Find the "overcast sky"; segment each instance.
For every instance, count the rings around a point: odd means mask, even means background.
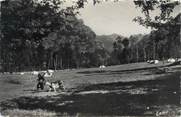
[[[120,34],[124,36],[129,36],[133,34],[140,34],[149,33],[151,29],[147,29],[137,23],[132,21],[134,17],[142,15],[140,9],[136,8],[133,2],[133,0],[120,0],[120,2],[104,2],[100,4],[96,4],[95,6],[89,1],[93,1],[92,0],[88,0],[89,2],[84,8],[80,10],[80,16],[78,16],[78,17],[83,19],[85,24],[92,28],[93,31],[98,35],[103,35],[103,34],[107,35],[115,33]],[[175,9],[174,14],[179,14],[177,13],[181,11],[181,6],[180,6]],[[67,3],[65,3],[69,6],[73,0],[67,0]],[[152,14],[158,13],[157,11]],[[109,0],[112,1],[114,0]]]
[[[132,21],[135,16],[143,15],[138,11],[140,10],[136,9],[133,3],[133,2],[124,1],[122,2],[115,3],[113,2],[105,2],[101,4],[96,4],[98,5],[94,6],[91,4],[87,5],[85,8],[80,11],[81,15],[80,17],[84,20],[84,23],[92,28],[95,33],[99,35],[106,34],[106,35],[114,33],[120,34],[126,36],[128,36],[132,34],[143,33],[148,33],[150,30],[138,25],[138,24]]]
[[[106,35],[115,33],[120,34],[124,36],[129,36],[133,34],[138,34],[142,33],[142,34],[151,32],[150,31],[150,29],[147,29],[142,26],[138,25],[137,23],[132,21],[135,16],[139,16],[142,15],[139,8],[135,8],[134,3],[130,0],[124,0],[121,2],[115,2],[117,3],[111,2],[106,2],[99,4],[95,5],[95,6],[90,3],[91,4],[86,5],[86,7],[85,8],[80,10],[80,14],[82,15],[78,16],[83,19],[85,24],[92,28],[94,32],[98,35],[106,34]],[[176,10],[176,13],[178,13],[179,9],[178,7]],[[154,12],[157,13],[159,12]]]

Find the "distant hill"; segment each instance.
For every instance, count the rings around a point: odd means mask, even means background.
[[[181,42],[180,37],[181,17],[181,13],[174,18],[174,19],[167,23],[166,23],[161,27],[158,30],[152,31],[152,33],[143,36],[139,36],[140,39],[136,39],[139,41],[133,45],[136,45],[139,49],[140,58],[142,58],[145,54],[145,56],[150,59],[157,58],[155,59],[172,58],[180,58],[181,56]],[[134,36],[132,37],[133,39],[136,38],[134,39],[138,38]],[[145,53],[144,54],[143,48],[145,49]],[[154,48],[155,50],[155,51],[153,50]],[[155,41],[155,45],[154,43]]]
[[[145,39],[144,37],[147,35],[143,34],[134,34],[136,35],[132,35],[129,37],[130,43],[132,46],[135,45],[136,45],[141,42],[146,40]]]
[[[105,48],[108,52],[112,52],[113,50],[113,44],[118,36],[121,36],[119,37],[123,38],[123,36],[116,34],[112,34],[110,35],[97,35],[96,40],[102,43],[103,43],[103,44]]]
[[[117,37],[119,37],[123,39],[124,37],[124,36],[116,34],[113,34],[109,35],[97,35],[96,37],[96,41],[98,41],[102,43],[103,43],[103,44],[105,48],[108,52],[112,52],[113,50],[113,44],[116,40]],[[143,34],[136,34],[131,36],[127,39],[131,39],[130,40],[131,45],[137,44],[137,43],[141,42],[144,36]]]

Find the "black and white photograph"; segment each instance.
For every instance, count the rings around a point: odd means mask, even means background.
[[[0,117],[180,117],[181,115],[181,0],[0,0]]]

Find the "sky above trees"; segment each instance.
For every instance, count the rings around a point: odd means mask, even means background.
[[[129,36],[135,34],[139,34],[139,33],[143,34],[145,33],[146,34],[150,32],[150,29],[146,29],[145,27],[141,26],[136,22],[134,22],[132,21],[134,17],[138,16],[142,16],[141,10],[137,8],[135,8],[135,6],[132,0],[123,0],[120,2],[104,2],[100,4],[96,4],[95,6],[90,3],[87,4],[84,8],[80,10],[80,15],[79,17],[83,19],[85,24],[89,26],[94,30],[97,35],[101,35],[106,34],[104,35],[116,33],[120,34],[124,36]],[[178,6],[177,6],[173,13],[174,16],[177,15],[180,9]],[[160,13],[157,11],[155,12],[153,12],[152,15]]]
[[[88,2],[84,8],[80,9],[80,13],[77,17],[83,19],[84,23],[93,29],[94,32],[98,35],[107,35],[115,33],[120,34],[124,36],[129,36],[135,34],[145,34],[150,33],[150,30],[152,29],[148,29],[140,25],[136,22],[133,22],[133,18],[134,18],[137,16],[143,16],[140,9],[136,8],[133,2],[133,0],[118,0],[121,2],[112,2],[113,0],[108,1],[110,2],[103,2],[100,4],[93,5],[92,0],[88,0]],[[181,4],[174,9],[173,15],[176,16],[181,10]],[[72,5],[72,1],[77,1],[75,0],[67,0],[65,4],[67,4],[64,6],[70,6]],[[155,11],[157,12],[153,12],[152,14],[158,14],[159,12]],[[1,1],[3,1],[4,0],[0,0]]]
[[[110,2],[99,4],[98,4],[94,6],[90,4],[85,7],[85,8],[80,11],[81,15],[80,17],[84,20],[85,24],[89,26],[94,30],[96,34],[100,35],[104,34],[108,34],[117,33],[126,36],[128,36],[135,33],[147,33],[151,30],[147,29],[146,29],[135,22],[132,22],[132,21],[135,16],[139,16],[142,15],[138,9],[135,9],[134,3],[133,2],[123,1],[124,2],[113,3],[115,2]]]

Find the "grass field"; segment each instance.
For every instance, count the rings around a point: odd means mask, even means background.
[[[5,115],[21,117],[28,116],[28,117],[35,116],[43,117],[56,116],[115,116],[113,115],[123,116],[179,116],[181,112],[180,103],[180,78],[181,65],[170,66],[169,72],[165,73],[156,73],[158,67],[163,67],[162,63],[157,65],[145,63],[136,63],[134,64],[129,64],[114,66],[109,66],[102,70],[98,68],[83,69],[61,70],[55,72],[53,77],[46,80],[52,81],[63,80],[66,90],[62,92],[47,92],[46,87],[45,90],[40,92],[36,91],[36,76],[29,74],[20,75],[16,74],[1,74],[0,79],[0,109],[1,114]]]

